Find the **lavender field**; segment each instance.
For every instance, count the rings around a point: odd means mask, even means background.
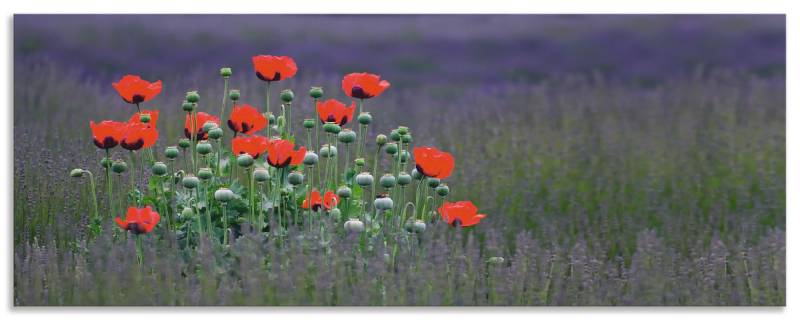
[[[216,16],[212,15],[70,16],[15,15],[14,20],[14,306],[309,306],[621,306],[642,305],[781,306],[786,304],[786,185],[785,16],[776,15],[433,15],[319,16],[259,15]],[[159,110],[159,138],[152,150],[157,161],[184,136],[182,103],[187,91],[198,90],[201,111],[217,114],[225,94],[219,68],[231,67],[230,88],[241,90],[242,100],[260,108],[264,105],[264,83],[256,77],[250,57],[261,54],[286,55],[297,61],[297,76],[276,83],[273,99],[277,106],[279,89],[293,89],[292,114],[298,145],[314,145],[302,130],[303,118],[317,118],[309,88],[324,87],[325,96],[350,101],[341,88],[343,74],[365,71],[378,74],[392,86],[368,102],[371,115],[366,163],[393,169],[391,157],[382,157],[375,136],[406,125],[414,136],[409,146],[436,146],[455,157],[455,173],[446,179],[449,201],[470,200],[487,216],[469,229],[448,224],[434,211],[423,232],[375,228],[364,234],[342,232],[342,221],[329,214],[318,215],[319,232],[308,233],[306,224],[290,224],[275,242],[272,234],[238,221],[229,245],[210,235],[195,237],[194,232],[168,229],[163,222],[147,237],[130,237],[108,218],[93,226],[90,178],[69,176],[76,167],[95,172],[100,213],[119,216],[105,191],[106,177],[100,163],[106,153],[93,144],[89,120],[128,119],[136,108],[122,101],[110,84],[129,73],[163,81],[163,91],[144,107]],[[128,162],[134,170],[114,175],[116,200],[124,203],[126,188],[152,190],[151,168]],[[113,149],[111,158],[128,159],[125,150]],[[405,200],[414,197],[414,191],[402,189]],[[232,136],[223,123],[225,145]]]

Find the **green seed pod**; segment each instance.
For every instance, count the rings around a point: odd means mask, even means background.
[[[365,227],[364,228],[364,223],[359,220],[355,218],[350,218],[349,220],[344,223],[344,227],[348,232],[355,233],[359,233],[364,231]]]
[[[391,174],[386,173],[388,174],[383,175],[379,180],[380,185],[385,188],[391,188],[395,186],[397,181],[397,179]]]
[[[352,192],[350,188],[346,186],[341,186],[336,192],[339,197],[345,199],[349,198],[352,196]]]
[[[140,113],[139,118],[140,122],[145,123],[149,123],[151,120],[151,115],[148,113]]]
[[[397,180],[397,184],[401,186],[404,186],[410,184],[412,180],[412,178],[408,173],[404,172],[400,172],[398,175]]]
[[[232,69],[228,67],[224,67],[220,69],[220,74],[223,78],[227,78],[231,77],[232,73]]]
[[[162,162],[155,162],[153,166],[151,167],[151,171],[154,175],[158,176],[162,176],[166,174],[167,174],[168,168],[166,164]]]
[[[235,198],[235,194],[229,189],[224,187],[215,191],[214,196],[217,201],[226,202],[233,200]]]
[[[281,100],[284,102],[288,103],[292,102],[294,98],[294,94],[292,90],[288,89],[281,91],[280,96]]]
[[[105,157],[100,161],[101,167],[106,168],[111,168],[113,162],[110,158],[106,157]]]
[[[202,155],[206,155],[212,152],[213,150],[212,146],[208,141],[204,140],[205,141],[200,141],[197,145],[197,152]]]
[[[174,159],[178,157],[179,155],[179,151],[177,147],[175,146],[170,146],[165,149],[165,156],[169,159]]]
[[[229,91],[229,96],[230,100],[235,101],[239,100],[241,95],[239,90],[235,89]]]
[[[307,151],[305,155],[303,160],[303,164],[307,166],[313,166],[317,164],[319,160],[319,158],[317,154],[312,151]]]
[[[407,150],[403,150],[401,154],[400,161],[401,163],[405,163],[409,160],[410,156],[410,154]]]
[[[412,233],[423,233],[426,229],[426,225],[424,221],[420,220],[412,220],[414,219],[407,221],[405,225],[404,226],[406,231]]]
[[[355,179],[357,184],[358,184],[363,187],[372,185],[374,181],[374,179],[372,175],[368,172],[362,172],[357,175]]]
[[[197,175],[201,180],[206,181],[212,178],[213,177],[213,173],[211,169],[209,168],[202,168],[198,170],[198,174]]]
[[[323,127],[324,132],[328,133],[337,134],[341,131],[341,127],[337,124],[332,122],[328,122],[324,124]]]
[[[324,92],[323,88],[321,87],[311,87],[309,94],[310,97],[315,99],[319,99],[323,96]]]
[[[186,101],[191,103],[195,103],[199,102],[200,97],[197,91],[188,91],[186,95]]]
[[[75,169],[74,169],[70,172],[70,176],[76,178],[80,177],[83,175],[84,171],[83,169],[77,168]]]
[[[364,167],[365,165],[365,159],[363,158],[358,158],[354,160],[355,165],[358,167]]]
[[[406,135],[401,135],[401,139],[402,143],[406,144],[410,144],[413,141],[411,135],[409,134],[404,134]]]
[[[431,188],[436,188],[440,183],[441,182],[440,179],[436,178],[430,178],[430,177],[426,179],[427,183],[427,185]]]
[[[390,132],[389,137],[392,141],[399,142],[401,139],[401,134],[395,129]]]
[[[237,164],[242,167],[249,167],[253,165],[254,161],[253,157],[248,154],[244,153],[246,154],[242,154],[237,157]]]
[[[341,213],[340,209],[333,207],[329,212],[330,217],[335,221],[338,221],[341,217]]]
[[[445,184],[441,184],[435,188],[436,193],[440,196],[443,197],[448,195],[450,190],[449,191],[449,187]]]
[[[400,126],[397,128],[397,132],[401,135],[405,135],[409,133],[409,128],[405,126]]]
[[[275,125],[277,120],[276,119],[274,115],[275,114],[269,113],[265,113],[264,115],[268,120],[269,125]]]
[[[506,260],[502,257],[490,257],[487,261],[488,264],[496,266],[501,266],[504,262]]]
[[[425,176],[415,168],[415,169],[412,170],[411,175],[413,179],[420,180]]]
[[[303,124],[304,128],[309,129],[311,129],[315,127],[316,121],[313,119],[304,119]]]
[[[215,122],[209,121],[208,121],[203,124],[202,128],[204,132],[208,132],[215,128],[219,127],[218,126]]]
[[[189,148],[191,144],[191,140],[184,138],[183,138],[179,140],[178,145],[180,148],[185,149]]]
[[[304,177],[302,173],[297,171],[292,171],[288,176],[288,181],[291,185],[296,186],[302,184],[304,180]]]
[[[263,168],[258,168],[254,170],[253,175],[255,181],[261,183],[268,181],[270,177],[269,172],[267,169]]]
[[[112,171],[115,173],[120,174],[126,172],[128,168],[127,163],[121,160],[117,160],[112,162]]]
[[[194,110],[195,104],[192,103],[187,101],[184,101],[182,104],[182,110],[186,112],[191,112]]]
[[[374,201],[374,207],[379,210],[391,210],[393,207],[393,200],[390,198],[384,195],[384,196],[376,198]]]
[[[363,112],[359,114],[357,118],[358,122],[363,125],[368,125],[372,123],[372,115],[367,112]]]
[[[337,149],[335,146],[331,146],[326,144],[320,149],[320,156],[324,158],[335,157],[337,154]]]
[[[386,145],[385,150],[386,153],[392,155],[396,154],[398,151],[398,146],[396,143],[392,142]]]
[[[199,184],[199,179],[196,177],[192,175],[186,175],[182,180],[182,184],[185,188],[190,189],[192,189],[196,188]]]
[[[191,207],[187,206],[183,208],[181,212],[180,217],[184,219],[190,219],[192,218],[194,214],[194,210]]]
[[[356,138],[356,133],[353,131],[349,129],[344,129],[338,133],[338,138],[339,142],[341,142],[347,144],[354,142]]]
[[[216,127],[208,131],[208,136],[210,139],[217,140],[221,138],[223,136],[224,132],[221,128],[217,127]]]
[[[386,135],[382,134],[380,134],[376,136],[376,143],[378,146],[382,146],[386,144],[388,139]]]

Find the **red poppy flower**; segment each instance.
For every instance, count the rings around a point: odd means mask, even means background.
[[[104,149],[109,149],[115,147],[122,140],[127,124],[121,122],[105,120],[97,124],[96,122],[90,120],[90,127],[92,132],[94,144],[99,148]]]
[[[484,214],[479,214],[476,206],[470,201],[461,201],[457,202],[445,202],[438,210],[438,211],[442,217],[448,224],[456,226],[467,227],[475,225],[479,223],[481,219],[487,216]]]
[[[297,150],[294,150],[294,143],[288,140],[277,139],[270,141],[267,147],[267,162],[272,166],[278,168],[282,168],[288,165],[299,165],[304,159],[306,151],[306,147],[301,147]]]
[[[124,221],[118,217],[115,220],[118,225],[124,230],[128,230],[136,234],[148,233],[151,232],[160,220],[160,215],[149,206],[143,208],[129,207]]]
[[[122,140],[120,141],[120,145],[125,149],[132,151],[138,150],[142,148],[148,148],[154,145],[158,138],[158,132],[156,128],[145,123],[129,123],[126,127]]]
[[[424,175],[430,177],[442,179],[449,177],[454,169],[455,163],[453,156],[449,153],[445,152],[433,147],[415,147],[413,151],[414,158],[417,170]]]
[[[235,155],[240,155],[246,153],[253,157],[254,159],[257,158],[265,152],[270,142],[267,137],[256,135],[251,136],[242,136],[236,137],[232,139],[232,150]]]
[[[162,84],[161,80],[152,83],[142,79],[139,75],[126,75],[117,82],[112,84],[124,101],[131,104],[136,104],[148,101],[160,93],[162,88]]]
[[[327,210],[330,210],[338,205],[339,201],[339,198],[334,192],[328,191],[324,194],[324,200],[319,191],[315,190],[310,194],[311,206],[312,210],[318,210],[323,207]],[[305,199],[302,204],[302,209],[309,209],[309,199]]]
[[[154,127],[157,127],[157,123],[159,114],[159,110],[147,110],[145,109],[133,114],[129,120],[128,123],[141,123],[141,122],[140,118],[141,114],[149,114],[151,118],[149,122],[146,124],[150,124]]]
[[[317,102],[317,110],[321,123],[334,122],[342,126],[349,122],[353,117],[355,109],[355,102],[352,102],[350,106],[348,107],[343,103],[335,99],[329,99],[323,102]]]
[[[290,57],[286,56],[259,55],[252,57],[252,60],[257,77],[264,81],[278,81],[291,78],[297,73],[297,67],[294,60]]]
[[[238,133],[251,134],[264,128],[267,124],[267,119],[255,108],[249,105],[245,104],[243,105],[234,107],[227,122],[229,128]]]
[[[390,83],[385,80],[381,80],[379,75],[372,74],[364,72],[366,73],[351,73],[345,76],[342,81],[342,88],[345,93],[352,98],[367,99],[378,96],[385,90],[390,87]]]
[[[197,112],[196,117],[197,117],[195,125],[198,140],[206,140],[208,133],[203,131],[203,127],[205,123],[210,121],[219,125],[221,121],[216,117],[211,115],[204,112]],[[191,117],[188,112],[185,118],[185,126],[184,133],[187,138],[191,138]]]

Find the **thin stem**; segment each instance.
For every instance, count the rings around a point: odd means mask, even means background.
[[[112,183],[110,159],[111,159],[110,154],[110,150],[105,148],[106,152],[106,159],[108,159],[108,166],[105,166],[107,182],[107,191],[108,205],[108,209],[109,213],[113,211],[113,196]]]
[[[99,217],[99,213],[97,200],[96,195],[96,187],[94,175],[89,171],[87,170],[83,170],[89,175],[90,185],[90,190],[92,194],[93,212],[93,220],[95,220]]]

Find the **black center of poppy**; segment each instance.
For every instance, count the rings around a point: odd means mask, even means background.
[[[144,144],[144,140],[143,139],[139,139],[131,143],[127,141],[122,141],[121,146],[126,149],[132,151],[140,149],[143,145]]]
[[[131,103],[136,104],[143,102],[144,102],[145,98],[143,95],[137,94],[133,94],[131,101],[132,99]]]
[[[454,218],[454,219],[451,224],[455,227],[457,227],[462,225],[462,221],[458,218]]]
[[[354,86],[351,90],[351,97],[362,99],[368,98],[370,97],[362,88],[358,86]]]
[[[102,142],[97,140],[98,139],[93,139],[94,144],[99,148],[104,149],[109,149],[114,147],[119,143],[112,137],[104,137]]]

